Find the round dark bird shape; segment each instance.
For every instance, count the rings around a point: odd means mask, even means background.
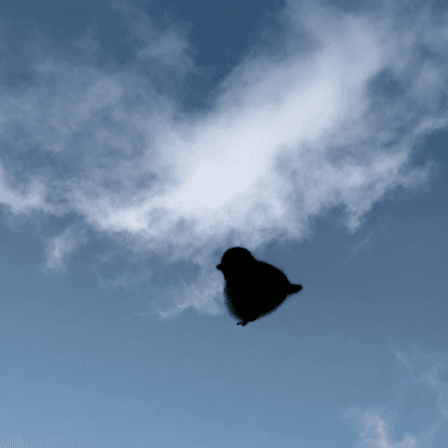
[[[270,264],[256,260],[247,249],[240,247],[234,247],[225,251],[220,264],[215,267],[223,273],[225,280],[224,292],[226,299],[226,304],[231,314],[240,321],[236,324],[244,326],[253,321],[272,312],[282,304],[287,297],[298,292],[302,289],[302,285],[291,284],[283,272]]]

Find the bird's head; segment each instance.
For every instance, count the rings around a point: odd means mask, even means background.
[[[224,273],[226,271],[237,271],[246,266],[247,268],[247,264],[256,260],[252,255],[249,250],[241,247],[234,247],[227,250],[222,256],[221,263],[216,266],[216,268]]]

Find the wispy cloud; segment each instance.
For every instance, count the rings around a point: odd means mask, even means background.
[[[373,244],[374,238],[376,236],[376,232],[377,231],[373,230],[364,237],[358,241],[349,245],[350,253],[345,259],[344,262],[347,265],[361,253],[361,252],[370,250]]]
[[[139,254],[163,258],[166,270],[173,263],[188,261],[199,267],[195,281],[188,285],[179,277],[172,293],[163,290],[157,309],[165,315],[174,315],[189,306],[204,312],[219,313],[220,307],[214,300],[221,296],[222,280],[214,269],[218,256],[230,245],[241,244],[255,251],[275,239],[301,240],[307,234],[309,220],[335,206],[344,206],[343,222],[351,233],[356,231],[373,205],[399,187],[410,190],[426,187],[433,165],[413,166],[412,153],[427,134],[448,124],[448,113],[441,99],[447,98],[448,60],[448,20],[445,14],[435,13],[427,3],[414,5],[385,2],[368,11],[351,14],[312,2],[300,4],[289,0],[280,15],[287,32],[283,55],[251,53],[208,95],[204,109],[184,112],[179,96],[188,73],[202,74],[205,69],[195,65],[189,54],[192,47],[183,28],[174,26],[162,31],[153,20],[126,2],[113,3],[135,44],[126,65],[100,64],[101,45],[93,27],[89,27],[68,56],[42,36],[29,45],[27,67],[31,80],[19,87],[10,80],[0,85],[0,201],[9,216],[32,216],[36,213],[59,217],[75,212],[83,224]],[[69,234],[56,238],[47,252],[47,270],[63,271],[64,261],[76,247]],[[299,32],[307,35],[307,46],[296,45]],[[155,80],[161,76],[170,80],[165,90]],[[12,36],[3,34],[4,47]]]
[[[67,255],[74,251],[78,247],[80,243],[86,243],[87,241],[84,229],[75,229],[76,226],[72,226],[71,228],[67,228],[63,233],[47,240],[46,245],[46,249],[47,261],[45,265],[42,269],[43,271],[60,272],[66,269],[65,263]]]
[[[341,412],[341,418],[346,419],[353,419],[359,428],[359,438],[356,446],[360,448],[424,448],[433,446],[434,437],[442,425],[448,423],[448,383],[442,379],[441,374],[448,369],[448,356],[443,353],[427,353],[415,344],[408,353],[393,348],[392,351],[398,367],[403,366],[405,374],[400,376],[394,388],[394,398],[386,405],[378,405],[370,407],[363,412],[358,406]],[[399,441],[394,441],[394,426],[399,424],[404,434]]]

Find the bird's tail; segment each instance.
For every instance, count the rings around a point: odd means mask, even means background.
[[[294,294],[298,292],[303,289],[302,285],[291,284],[290,287],[289,292],[288,290],[288,295]]]

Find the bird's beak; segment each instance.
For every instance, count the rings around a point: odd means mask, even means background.
[[[221,264],[220,264],[216,266],[217,269],[222,271]]]

